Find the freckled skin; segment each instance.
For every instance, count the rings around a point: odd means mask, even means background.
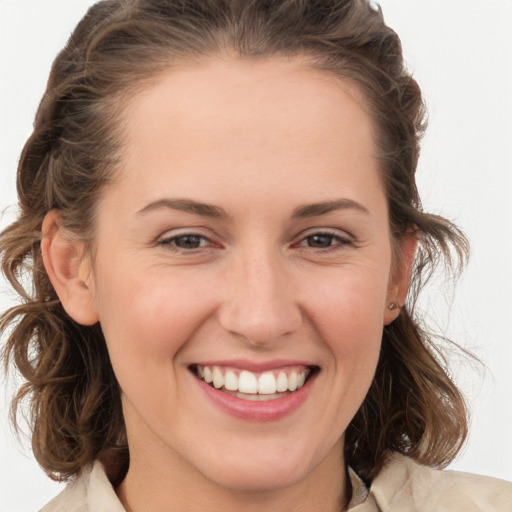
[[[131,455],[130,470],[118,493],[132,510],[241,510],[299,510],[336,510],[344,488],[343,434],[369,388],[377,363],[383,327],[395,315],[386,308],[397,286],[390,281],[391,253],[386,200],[374,154],[371,123],[356,89],[346,81],[312,70],[301,60],[269,59],[251,63],[221,58],[167,72],[130,101],[123,119],[125,145],[119,180],[106,190],[98,208],[97,252],[91,289],[95,290],[94,305],[106,338],[114,370],[123,391],[123,403]],[[202,393],[188,367],[193,363],[237,358],[261,362],[283,358],[308,362],[321,369],[305,403],[291,415],[276,422],[256,424],[226,415]],[[166,208],[137,213],[148,204],[163,198],[184,198],[222,208],[228,216],[217,218]],[[320,215],[295,219],[292,212],[300,206],[341,198],[353,200],[366,209],[342,208]],[[199,248],[180,248],[181,236],[192,233],[202,238]],[[326,246],[316,247],[311,236],[319,232],[329,234]]]

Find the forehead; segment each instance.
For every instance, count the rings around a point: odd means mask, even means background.
[[[255,190],[270,179],[275,186],[290,185],[290,179],[298,176],[316,186],[328,181],[334,169],[365,180],[363,169],[376,169],[372,122],[365,109],[361,93],[353,83],[334,74],[314,69],[303,58],[272,58],[253,60],[218,57],[192,64],[172,68],[160,74],[148,86],[128,100],[121,119],[123,172],[137,179],[139,186],[151,193],[156,193],[163,180],[177,182],[192,175],[198,179],[215,177],[217,183],[231,183],[234,178],[252,183]],[[196,190],[201,184],[196,180]],[[166,172],[156,172],[157,168]]]
[[[279,121],[290,130],[295,120],[306,121],[311,125],[310,135],[327,136],[327,130],[318,130],[319,126],[331,121],[326,128],[342,128],[347,121],[352,123],[352,129],[358,129],[357,134],[366,135],[365,131],[371,130],[370,122],[360,90],[353,82],[333,73],[312,68],[305,57],[246,59],[215,57],[174,66],[152,78],[148,86],[128,100],[123,114],[128,137],[142,135],[136,130],[144,125],[156,128],[159,121],[179,123],[176,128],[188,128],[200,122],[206,128],[205,122],[211,122],[217,129],[228,125],[234,128],[241,125],[247,129],[256,128],[265,123],[265,118],[274,122]],[[332,136],[342,135],[342,130]]]

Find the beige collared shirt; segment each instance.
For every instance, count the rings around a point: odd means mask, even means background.
[[[374,480],[369,490],[352,470],[350,474],[353,490],[353,497],[349,506],[350,512],[512,512],[512,483],[488,477],[452,471],[442,471],[423,466],[402,455],[394,454]],[[101,464],[97,462],[75,481],[69,484],[60,494],[44,507],[40,512],[126,512],[108,479]]]

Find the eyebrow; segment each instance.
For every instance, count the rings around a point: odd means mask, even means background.
[[[137,215],[141,215],[152,211],[164,208],[178,210],[183,212],[210,218],[227,218],[228,216],[227,212],[222,208],[214,205],[194,201],[187,199],[169,199],[165,198],[152,202],[137,212]]]
[[[368,209],[359,203],[353,200],[344,198],[323,202],[309,204],[297,207],[293,212],[292,218],[305,218],[318,216],[326,214],[336,210],[354,209],[366,214],[369,214]]]
[[[222,208],[217,206],[188,199],[175,199],[165,198],[150,203],[136,213],[140,215],[156,210],[164,208],[177,210],[200,216],[218,219],[225,219],[229,217],[228,213]],[[295,208],[292,214],[292,218],[306,218],[318,216],[326,214],[336,210],[354,209],[366,214],[370,214],[366,207],[355,201],[343,198],[335,200],[303,205]]]

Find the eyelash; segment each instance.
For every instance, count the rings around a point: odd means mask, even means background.
[[[293,245],[306,249],[316,249],[323,252],[339,250],[347,247],[351,247],[355,246],[355,242],[350,236],[341,236],[337,231],[324,230],[312,232],[302,237],[300,241]],[[326,247],[313,247],[308,245],[304,246],[303,243],[316,237],[317,238],[328,238],[331,244]]]
[[[158,241],[158,245],[172,250],[185,252],[201,250],[208,245],[208,242],[211,244],[211,240],[205,236],[191,232],[192,233],[185,233],[177,235],[167,238]],[[197,247],[180,247],[177,243],[178,240],[187,238],[199,240],[200,245]],[[201,245],[206,240],[207,244]]]
[[[310,249],[317,250],[321,252],[328,252],[342,249],[346,247],[355,246],[355,242],[351,237],[345,236],[341,236],[338,232],[326,230],[312,232],[303,237],[296,243],[291,246],[307,250]],[[194,251],[199,251],[209,246],[220,247],[207,237],[198,233],[189,232],[162,239],[156,243],[160,246],[170,250],[187,253]],[[302,244],[310,242],[315,238],[319,239],[322,238],[327,239],[329,245],[322,247],[318,246],[316,247]],[[199,245],[194,247],[181,247],[178,245],[179,241],[187,238],[191,239],[191,242],[199,243]]]

